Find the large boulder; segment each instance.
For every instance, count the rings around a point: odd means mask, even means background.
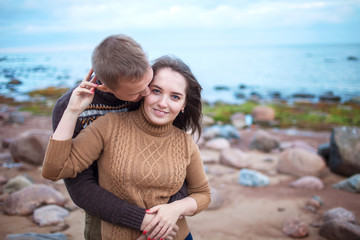
[[[13,193],[26,187],[33,184],[27,177],[20,175],[10,179],[5,185],[3,188],[3,192],[9,194]]]
[[[275,110],[272,108],[268,106],[258,105],[260,106],[256,106],[251,113],[252,118],[255,123],[259,122],[262,123],[270,123],[274,121],[275,119]]]
[[[44,206],[38,208],[34,210],[33,217],[34,221],[40,226],[45,226],[54,225],[63,222],[65,217],[69,216],[69,211],[66,209],[56,205],[52,204]]]
[[[266,152],[270,152],[270,151],[279,147],[279,143],[277,139],[273,136],[271,135],[267,132],[263,130],[260,130],[256,131],[251,140],[250,144],[251,148],[261,151]]]
[[[332,221],[336,221],[347,222],[354,224],[357,224],[356,218],[355,214],[351,212],[346,209],[341,207],[336,207],[338,208],[333,208],[327,211],[323,214],[323,221],[324,223]]]
[[[52,133],[51,131],[32,129],[34,130],[29,130],[23,133],[16,138],[10,145],[10,151],[11,155],[15,162],[22,162],[31,164],[36,166],[40,166],[42,165],[46,149],[49,139]]]
[[[333,187],[339,189],[350,192],[355,193],[360,193],[360,174],[355,174],[355,175],[347,179],[341,181],[337,183],[333,184]]]
[[[29,215],[38,207],[45,204],[54,204],[62,206],[66,203],[66,198],[59,192],[52,188],[42,184],[33,184],[29,186],[22,189],[11,194],[5,199],[3,207],[4,213],[11,215]]]
[[[282,173],[292,175],[299,177],[308,176],[315,176],[319,177],[323,172],[326,168],[326,164],[322,157],[317,154],[301,149],[295,148],[291,148],[293,149],[288,149],[282,152],[279,157],[279,161],[277,166],[277,170]]]
[[[211,149],[219,151],[222,151],[223,149],[227,149],[231,147],[231,145],[229,141],[225,138],[215,138],[205,143],[205,148]]]
[[[348,239],[360,239],[360,227],[357,223],[355,214],[341,207],[331,209],[324,213],[323,218],[323,223],[319,230],[319,235],[329,240]]]
[[[233,148],[228,148],[230,149],[225,149],[221,152],[220,159],[220,163],[224,165],[236,168],[244,168],[248,167],[249,163],[248,159],[247,154],[239,149]]]
[[[200,151],[201,157],[204,163],[208,164],[215,163],[219,163],[220,159],[220,155],[221,153],[219,151],[210,149],[200,149]]]
[[[342,239],[347,240],[347,239],[351,240],[354,239],[360,239],[360,226],[348,222],[336,221],[331,221],[326,223],[325,223],[320,227],[319,231],[319,235],[323,237],[328,240],[337,240]]]
[[[330,151],[328,164],[331,170],[331,171],[348,177],[360,172],[360,127],[348,127],[344,126],[342,127],[337,127],[332,130],[330,144]]]

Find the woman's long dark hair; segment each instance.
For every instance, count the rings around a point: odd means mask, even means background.
[[[173,56],[165,55],[153,61],[152,68],[154,72],[154,77],[158,71],[164,68],[169,68],[177,72],[182,75],[185,79],[187,83],[186,90],[186,105],[184,109],[184,113],[180,112],[174,121],[173,125],[185,131],[191,130],[192,135],[197,132],[200,137],[202,129],[200,121],[202,117],[202,109],[201,94],[202,88],[188,66],[180,59]]]

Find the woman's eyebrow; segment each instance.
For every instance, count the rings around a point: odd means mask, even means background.
[[[157,88],[161,90],[163,89],[159,86],[155,84],[151,84],[150,86]],[[185,95],[179,92],[170,92],[173,94],[184,96],[182,95]]]

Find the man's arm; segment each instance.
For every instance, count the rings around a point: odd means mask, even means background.
[[[79,174],[78,174],[76,178],[70,178],[64,179],[68,192],[75,204],[84,209],[89,214],[97,217],[104,221],[114,224],[127,226],[133,228],[140,230],[145,214],[145,209],[129,203],[117,197],[108,191],[99,186],[97,182],[97,163],[95,162],[91,167]]]

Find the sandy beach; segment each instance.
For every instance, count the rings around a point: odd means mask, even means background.
[[[251,239],[255,240],[262,239],[291,239],[282,232],[283,223],[288,219],[297,217],[306,223],[309,230],[309,235],[302,239],[324,239],[318,233],[322,218],[322,214],[333,207],[342,207],[354,213],[360,222],[360,214],[359,195],[332,188],[332,184],[346,178],[327,171],[321,178],[325,186],[324,190],[309,190],[290,187],[289,183],[298,178],[289,175],[281,174],[272,171],[278,157],[278,153],[263,153],[249,149],[249,142],[254,130],[240,130],[241,139],[233,144],[235,146],[247,152],[254,160],[254,166],[265,169],[269,174],[271,186],[263,187],[248,187],[242,186],[238,183],[239,169],[216,164],[206,164],[210,185],[218,191],[223,199],[222,207],[212,210],[207,210],[193,217],[188,217],[188,222],[194,238],[198,240],[233,239]],[[56,226],[40,227],[33,221],[32,216],[8,216],[3,213],[3,198],[0,200],[0,239],[5,239],[7,234],[32,232],[41,233],[50,233]],[[0,134],[2,139],[12,138],[29,129],[38,129],[51,130],[51,117],[35,116],[27,114],[24,124],[4,124],[0,121]],[[41,168],[27,165],[21,167],[6,168],[2,166],[0,170],[0,175],[7,180],[18,175],[26,175],[35,183],[42,183],[50,185],[64,194],[68,199],[68,204],[72,204],[65,187],[61,181],[54,183],[41,178]],[[267,128],[267,131],[276,136],[281,141],[291,141],[302,140],[315,149],[321,144],[329,141],[330,132],[318,132],[300,131],[295,134],[291,134],[287,131],[276,131]],[[83,239],[84,219],[84,213],[82,209],[75,209],[69,216],[65,218],[65,222],[69,227],[62,232],[70,239],[74,240]],[[322,199],[323,204],[317,211],[313,212],[305,208],[306,202],[315,195]],[[258,162],[254,159],[267,159],[266,158],[274,159],[271,163]],[[2,146],[1,154],[10,151]]]

